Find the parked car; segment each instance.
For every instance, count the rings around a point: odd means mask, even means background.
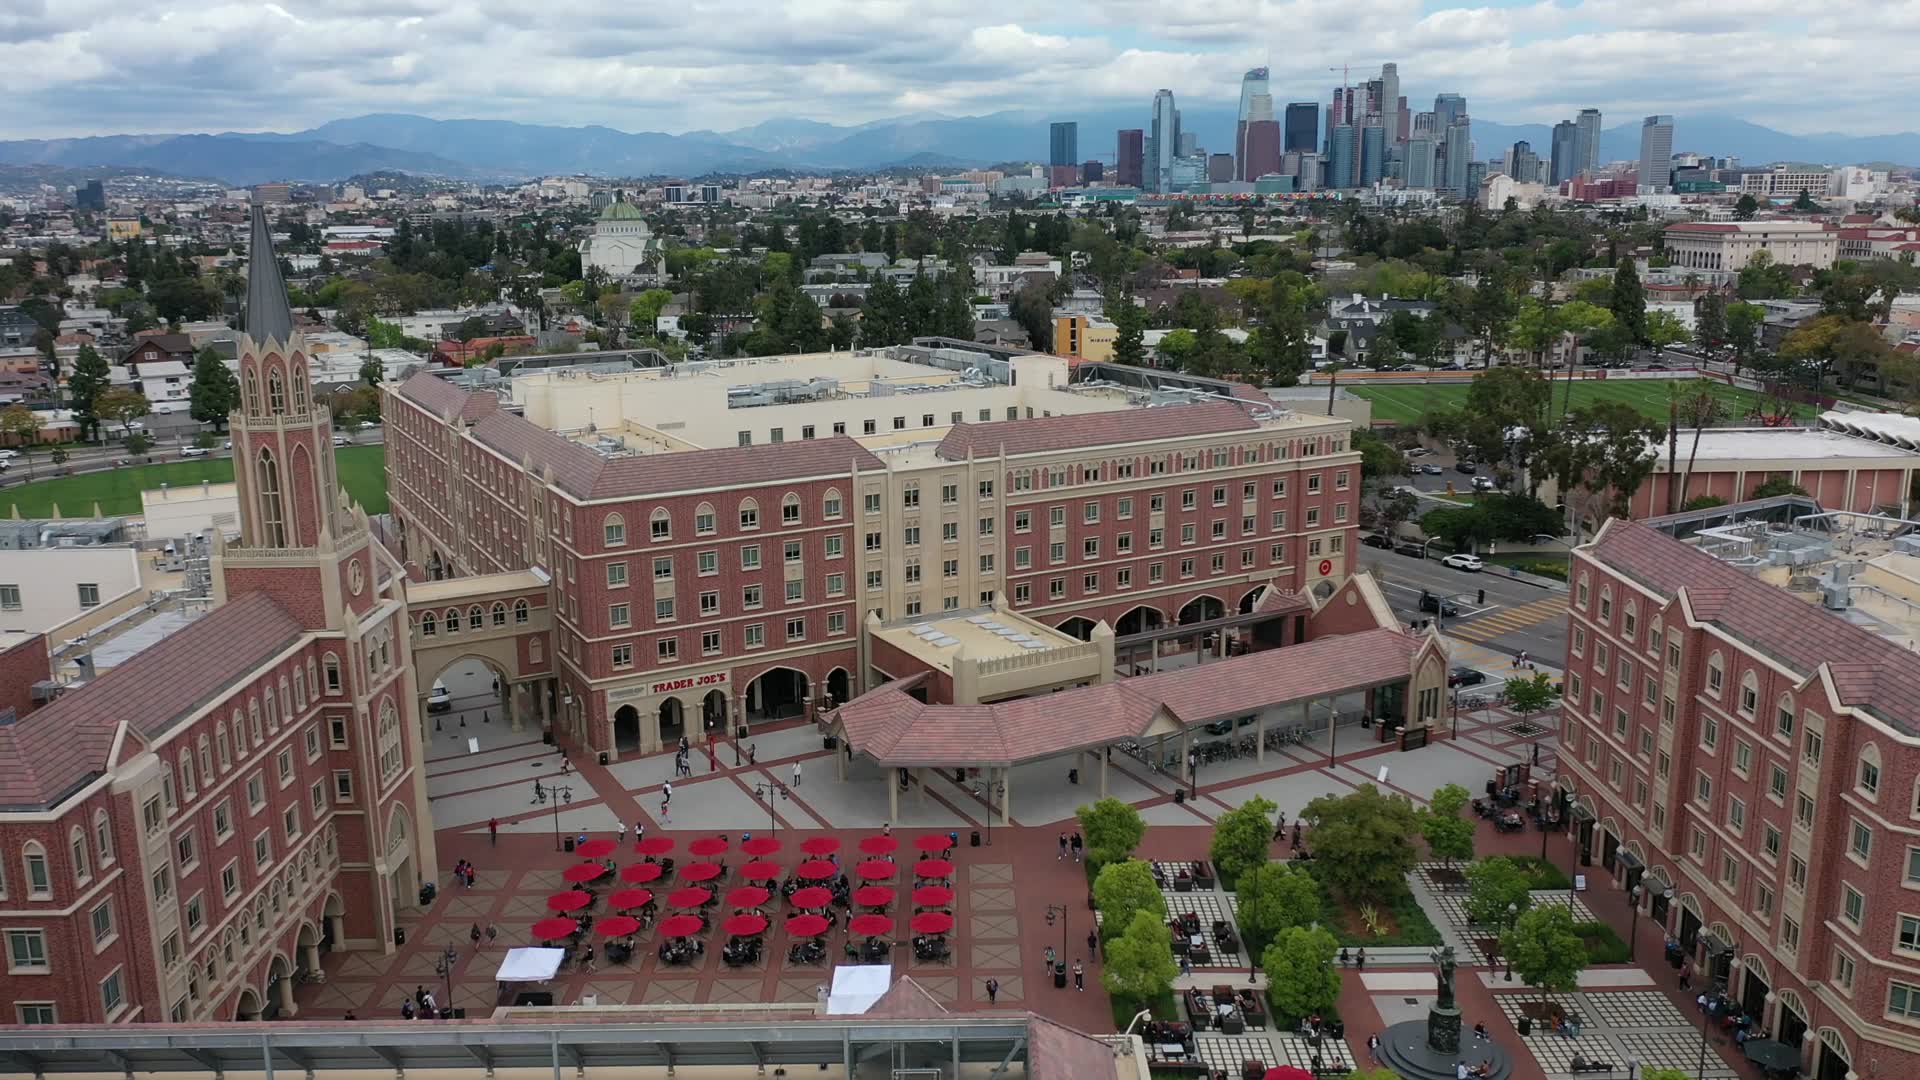
[[[1387,370],[1400,373],[1415,372],[1421,369],[1418,366],[1413,364],[1404,364],[1393,367]]]
[[[1422,545],[1413,543],[1403,543],[1395,546],[1393,550],[1399,554],[1416,558],[1425,558],[1426,550]]]
[[[18,452],[11,449],[0,449],[0,460],[10,460],[18,456]]]
[[[334,446],[338,447],[351,445],[351,438],[345,435],[335,434],[332,440]]]
[[[197,447],[183,447],[180,452],[181,458],[193,458],[210,456],[212,452],[210,448]]]
[[[450,690],[441,681],[436,681],[431,689],[427,704],[428,713],[437,713],[451,711],[451,697]]]
[[[1442,467],[1437,464],[1427,463],[1417,466],[1420,473],[1427,475],[1442,475],[1444,471]]]
[[[1431,455],[1432,451],[1424,447],[1414,447],[1405,451],[1405,456],[1412,458],[1419,458]]]
[[[1444,566],[1470,572],[1477,572],[1483,570],[1484,562],[1478,556],[1468,553],[1456,553],[1444,557],[1441,561]]]
[[[1479,685],[1487,682],[1487,677],[1484,672],[1474,668],[1463,666],[1456,666],[1451,669],[1448,680],[1449,687],[1459,687]]]
[[[1249,714],[1236,718],[1224,718],[1208,724],[1205,728],[1206,732],[1216,736],[1229,734],[1235,726],[1248,726],[1254,724],[1257,715]]]
[[[1484,476],[1475,475],[1472,480],[1472,486],[1475,491],[1480,492],[1490,492],[1496,490],[1496,485],[1492,479]]]
[[[1477,463],[1464,459],[1457,462],[1455,467],[1455,471],[1464,475],[1472,475],[1476,473],[1478,468]]]
[[[1370,533],[1362,535],[1362,542],[1364,546],[1385,550],[1391,550],[1394,546],[1392,539],[1382,534]]]
[[[1451,600],[1423,590],[1419,603],[1419,610],[1448,617],[1458,616],[1461,612],[1459,607]]]

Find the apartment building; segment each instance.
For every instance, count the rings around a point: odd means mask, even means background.
[[[1920,559],[1907,544],[1889,545],[1875,518],[1819,514],[1809,499],[1740,504],[1647,524],[1615,519],[1575,554],[1559,783],[1572,799],[1581,862],[1598,862],[1617,887],[1641,886],[1638,903],[1775,1038],[1804,1048],[1803,1071],[1822,1080],[1905,1075],[1920,1067],[1920,904],[1909,900],[1920,887],[1920,714],[1910,689],[1920,683],[1920,658],[1913,650],[1913,601],[1920,598]]]
[[[27,1024],[254,1019],[292,1016],[295,973],[317,969],[325,949],[392,950],[397,912],[416,905],[418,885],[437,876],[411,680],[404,577],[397,562],[372,539],[366,516],[342,500],[335,475],[328,413],[309,399],[305,345],[293,325],[263,217],[255,210],[253,251],[269,254],[250,266],[246,331],[239,340],[242,403],[232,417],[242,539],[213,552],[214,610],[39,709],[16,689],[50,681],[45,648],[9,650],[0,661],[8,706],[0,714],[0,931],[8,949],[0,986],[10,1021]]]
[[[1770,220],[1742,222],[1686,222],[1669,225],[1664,232],[1664,245],[1672,267],[1683,269],[1738,272],[1756,255],[1765,251],[1775,264],[1790,266],[1806,265],[1815,269],[1831,268],[1838,254],[1839,233],[1818,222]]]
[[[863,692],[860,652],[870,613],[887,625],[996,604],[1086,641],[1100,622],[1125,635],[1251,608],[1264,589],[1328,591],[1349,572],[1361,471],[1346,419],[1288,412],[1267,402],[1072,385],[1065,358],[1000,350],[906,346],[888,350],[718,362],[636,372],[550,371],[464,387],[431,372],[385,388],[390,501],[407,559],[434,578],[535,572],[550,578],[561,734],[609,755],[650,751],[678,739],[843,702]]]

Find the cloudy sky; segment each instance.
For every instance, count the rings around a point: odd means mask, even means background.
[[[1275,99],[1324,99],[1342,61],[1359,73],[1396,60],[1409,102],[1425,104],[1440,90],[1466,93],[1475,116],[1509,123],[1555,121],[1586,105],[1620,118],[1651,112],[1730,114],[1791,132],[1889,133],[1913,129],[1920,95],[1920,0],[1754,0],[1709,5],[1662,0],[1496,0],[1484,7],[1422,0],[762,0],[580,0],[547,6],[518,0],[204,0],[0,0],[0,137],[232,130],[293,130],[373,110],[664,131],[737,128],[779,115],[850,124],[910,113],[976,114],[1014,107],[1063,108],[1147,102],[1155,87],[1172,87],[1184,102],[1233,103],[1244,68],[1269,63]]]

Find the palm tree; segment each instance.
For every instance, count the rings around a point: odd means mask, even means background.
[[[1715,384],[1706,379],[1696,379],[1680,388],[1684,395],[1679,399],[1678,418],[1694,429],[1686,468],[1680,480],[1677,498],[1670,500],[1676,510],[1686,505],[1688,487],[1703,429],[1721,419],[1726,411],[1722,400],[1715,392]]]

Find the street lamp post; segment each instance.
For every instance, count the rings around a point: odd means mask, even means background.
[[[1631,905],[1630,932],[1628,941],[1629,949],[1629,963],[1635,959],[1637,932],[1637,923],[1639,912],[1639,901],[1642,887],[1637,884],[1628,889],[1628,897]]]
[[[435,964],[436,973],[443,977],[446,997],[443,1009],[452,1009],[451,980],[451,974],[458,960],[459,954],[455,947],[449,943]]]
[[[755,797],[765,801],[769,815],[769,833],[777,833],[777,822],[774,806],[774,796],[777,791],[783,798],[789,797],[785,789],[771,781],[755,783],[753,790]]]
[[[572,791],[570,785],[555,785],[549,789],[553,808],[553,816],[556,851],[561,850],[562,844],[559,822],[560,810],[563,801],[570,805]]]
[[[1505,972],[1504,981],[1511,982],[1513,978],[1513,973],[1510,949],[1502,948],[1505,965]],[[1508,915],[1508,929],[1511,933],[1517,921],[1518,909],[1517,903],[1510,902],[1507,909]]]
[[[1068,925],[1070,909],[1065,905],[1050,905],[1046,906],[1045,913],[1046,921],[1049,926],[1053,925],[1057,917],[1061,928],[1062,942],[1057,962],[1063,969],[1066,964]]]

